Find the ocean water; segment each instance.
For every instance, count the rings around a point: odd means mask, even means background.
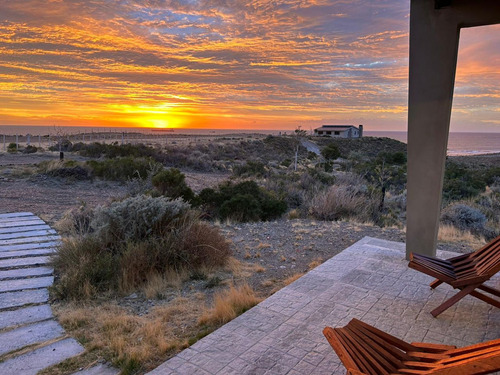
[[[496,133],[481,133],[459,132],[452,132],[449,136],[447,154],[451,156],[500,153],[500,132]],[[112,132],[116,132],[157,134],[162,132],[157,129],[139,128],[110,128],[88,127],[66,127],[40,126],[26,126],[0,125],[0,136],[4,135],[23,135],[30,134],[35,136],[42,135],[54,135],[58,133],[69,134],[89,133]],[[255,133],[276,135],[286,133],[292,133],[292,130],[230,129],[174,129],[173,133],[167,132],[163,134],[188,135],[217,135],[242,133],[247,134]],[[367,130],[363,133],[367,136],[392,138],[407,143],[407,133],[399,131],[371,131]]]
[[[460,132],[452,132],[449,134],[447,154],[450,156],[500,153],[500,133],[482,133]],[[407,144],[407,132],[379,131],[366,131],[364,135],[378,137],[386,137],[398,140]]]

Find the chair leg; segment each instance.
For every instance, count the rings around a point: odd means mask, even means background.
[[[491,294],[495,296],[500,297],[500,291],[496,289],[489,287],[483,284],[478,287],[478,288]]]
[[[433,289],[437,287],[443,283],[444,282],[438,279],[435,279],[430,285],[431,288]]]
[[[475,291],[474,291],[470,293],[471,295],[489,304],[498,308],[500,308],[500,301],[494,299],[482,293]]]
[[[459,292],[447,300],[442,304],[435,309],[431,311],[431,314],[435,317],[436,317],[443,312],[456,303],[464,297],[474,291],[478,286],[477,284],[473,284],[475,285],[470,285],[464,288]]]

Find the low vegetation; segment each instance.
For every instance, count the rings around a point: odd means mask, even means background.
[[[94,297],[100,293],[112,291],[126,293],[138,288],[148,282],[151,277],[168,274],[185,269],[193,273],[203,267],[210,268],[223,266],[231,253],[229,245],[216,228],[200,220],[199,215],[181,200],[172,200],[162,197],[137,196],[113,203],[107,207],[100,207],[88,213],[89,217],[84,219],[81,215],[75,214],[66,219],[74,223],[70,228],[79,235],[66,239],[53,260],[54,266],[58,279],[53,288],[54,294],[61,299],[85,299]]]

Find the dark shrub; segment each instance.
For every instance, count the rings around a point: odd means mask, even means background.
[[[446,164],[443,189],[443,196],[446,201],[450,201],[459,200],[475,196],[482,192],[484,192],[487,185],[493,183],[495,177],[500,174],[500,167],[484,168],[468,168],[455,162],[448,161]]]
[[[77,165],[70,167],[63,167],[59,168],[50,170],[46,174],[53,177],[69,178],[77,180],[85,180],[90,179],[90,174],[88,169],[82,167],[82,166]]]
[[[252,221],[257,221],[261,218],[262,214],[261,207],[259,201],[249,194],[237,194],[229,199],[224,201],[220,207],[219,214],[222,219],[230,218],[239,221],[243,222]]]
[[[245,181],[237,184],[227,183],[219,186],[219,190],[205,189],[198,195],[199,203],[202,204],[210,216],[224,219],[228,218],[239,221],[247,221],[270,220],[280,217],[286,211],[287,207],[286,203],[282,200],[274,198],[271,193],[258,186],[255,181]]]
[[[172,168],[168,170],[163,170],[159,172],[152,177],[152,184],[161,194],[175,199],[180,197],[187,201],[192,201],[194,198],[194,194],[185,181],[185,175],[175,168]]]
[[[34,146],[30,145],[29,145],[24,148],[23,153],[28,154],[36,153],[38,150],[38,148]]]
[[[14,153],[18,151],[17,146],[17,144],[15,143],[9,143],[9,145],[7,147],[7,151],[10,153]]]
[[[334,160],[340,157],[341,156],[340,152],[338,148],[335,144],[328,144],[328,145],[324,147],[321,151],[321,155],[327,160]]]
[[[125,157],[123,158],[107,159],[102,161],[92,160],[88,161],[87,164],[92,170],[92,174],[95,176],[110,180],[121,181],[134,178],[139,178],[143,179],[147,178],[150,171],[155,163],[152,159]]]

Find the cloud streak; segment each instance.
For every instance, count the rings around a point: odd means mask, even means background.
[[[0,124],[40,124],[110,126],[151,126],[155,124],[195,127],[264,128],[271,129],[315,126],[324,122],[364,123],[374,130],[404,130],[406,122],[408,47],[408,4],[395,0],[274,0],[116,0],[32,0],[0,1]],[[498,96],[498,79],[500,68],[499,28],[495,26],[466,32],[462,38],[453,121],[457,129],[498,130]]]

